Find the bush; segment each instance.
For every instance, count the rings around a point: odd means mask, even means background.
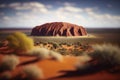
[[[12,70],[19,64],[19,60],[18,57],[17,57],[13,55],[9,55],[11,56],[6,56],[1,60],[1,64],[0,68],[6,70]]]
[[[82,43],[80,42],[78,42],[74,44],[77,44],[75,45],[82,46]]]
[[[31,65],[23,67],[23,70],[22,71],[25,75],[28,80],[38,79],[42,79],[43,78],[43,74],[42,70],[38,67],[34,65]]]
[[[56,60],[61,61],[63,60],[63,56],[59,53],[52,51],[49,50],[45,48],[35,48],[28,52],[28,55],[35,56],[39,59],[42,59],[40,60],[45,59],[46,59],[50,57]]]
[[[85,69],[89,67],[89,64],[88,63],[91,59],[91,57],[85,54],[84,55],[77,57],[77,61],[75,65],[76,69],[79,70]]]
[[[71,52],[72,55],[77,56],[83,55],[83,50],[80,50],[79,52],[79,50],[75,48],[75,50],[74,48]]]
[[[94,45],[92,46],[94,51],[89,53],[90,54],[86,53],[85,52],[85,57],[84,55],[79,57],[78,60],[78,61],[75,65],[75,67],[83,73],[86,72],[84,73],[89,72],[87,73],[92,72],[96,72],[104,69],[109,70],[107,71],[114,73],[112,72],[116,73],[114,72],[120,72],[120,48],[116,46],[114,46],[110,44],[105,44],[101,45]]]
[[[45,48],[35,48],[28,52],[28,55],[30,55],[38,57],[40,59],[45,59],[49,57],[49,50]]]
[[[0,47],[4,47],[2,46],[4,45],[2,41],[0,41]]]
[[[12,76],[9,72],[5,72],[1,75],[0,80],[9,80],[13,77]]]
[[[59,53],[52,51],[50,51],[50,56],[54,59],[59,61],[63,61],[63,56]]]
[[[118,66],[119,65],[120,67],[120,48],[116,46],[114,46],[110,44],[104,44],[102,45],[94,45],[93,47],[94,51],[93,52],[89,54],[93,59],[97,60],[98,64],[108,66],[113,66],[117,65]]]
[[[63,55],[68,55],[67,50],[64,48],[60,48],[62,49],[59,49],[56,51]]]
[[[25,50],[26,51],[32,49],[34,45],[34,43],[32,39],[28,37],[23,33],[19,32],[17,32],[13,33],[12,35],[10,35],[6,38],[9,42],[9,47],[19,50]]]
[[[60,45],[56,42],[52,42],[53,46],[55,49],[59,47]]]

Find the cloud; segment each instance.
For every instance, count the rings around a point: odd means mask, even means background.
[[[119,27],[120,26],[119,21],[120,23],[120,16],[118,15],[112,15],[108,13],[101,14],[97,13],[96,12],[91,10],[92,11],[86,11],[86,12],[88,15],[88,17],[90,21],[94,21],[95,22],[91,25],[98,24],[98,26],[103,26],[104,25],[108,27],[114,26],[115,27]]]
[[[110,4],[107,4],[108,9],[109,8],[110,8],[114,7]]]
[[[0,16],[3,16],[5,14],[2,12],[0,12]]]
[[[16,10],[30,10],[34,12],[40,12],[45,13],[49,10],[47,8],[44,4],[37,2],[27,2],[25,3],[14,3],[9,5],[9,7],[11,7],[15,9]]]
[[[65,6],[64,9],[65,10],[69,12],[82,12],[82,9],[75,7],[69,6]]]
[[[4,4],[0,4],[0,8],[3,8],[7,6]]]
[[[5,16],[4,15],[3,20],[8,20],[6,21],[10,20],[10,17],[6,16]]]
[[[5,13],[1,13],[4,14],[0,20],[0,23],[9,26],[14,24],[14,26],[34,26],[42,24],[47,22],[58,21],[62,21],[74,23],[80,25],[82,25],[86,27],[106,27],[104,26],[109,27],[113,26],[114,27],[118,27],[120,26],[119,21],[120,23],[120,15],[116,15],[108,13],[100,13],[101,11],[97,6],[95,7],[86,7],[82,8],[80,7],[76,7],[76,5],[75,3],[71,3],[67,2],[63,3],[59,6],[56,7],[56,6],[49,4],[46,5],[42,3],[38,2],[27,2],[23,3],[17,2],[19,3],[11,3],[7,5],[6,4],[2,4],[1,3],[0,8],[6,7],[10,7],[8,8],[16,10],[14,11],[15,15],[13,16],[5,15]],[[15,22],[16,20],[16,24]]]
[[[23,3],[17,2],[15,3],[11,3],[7,5],[8,4],[0,4],[0,8],[11,8],[19,11],[20,10],[28,10],[36,12],[34,11],[36,11],[40,12],[45,13],[48,11],[47,7],[52,7],[49,5],[50,6],[45,6],[45,5],[39,2],[27,2]]]
[[[59,11],[69,12],[76,13],[84,11],[80,8],[73,6],[71,6],[73,5],[69,3],[65,3],[65,6],[58,8],[58,12]]]
[[[119,21],[120,23],[120,18],[119,14],[118,16],[107,13],[97,13],[100,11],[97,7],[91,8],[81,8],[68,4],[66,4],[66,5],[57,9],[56,12],[57,17],[63,19],[63,21],[65,20],[69,22],[75,23],[81,25],[87,26],[87,27],[91,26],[89,27],[95,26],[99,27],[103,26],[104,28],[104,26],[108,27],[115,26],[113,27],[118,27],[120,26]]]
[[[28,26],[26,27],[30,26],[28,27],[33,26],[35,26],[39,24],[40,24],[41,15],[44,16],[42,15],[47,14],[51,11],[48,11],[49,8],[53,8],[52,7],[51,5],[46,5],[39,2],[27,2],[23,3],[17,2],[15,3],[6,4],[2,4],[1,3],[0,8],[6,8],[4,9],[9,8],[10,10],[14,10],[16,11],[12,13],[16,14],[13,16],[9,16],[12,14],[7,15],[3,15],[3,12],[0,12],[1,17],[2,16],[0,20],[1,26],[3,25],[4,26],[11,26],[9,27],[18,26]]]
[[[65,5],[63,6],[75,6],[76,4],[75,3],[65,2],[61,4]]]
[[[12,8],[16,8],[23,5],[20,3],[12,3],[8,5],[5,6],[8,7]]]

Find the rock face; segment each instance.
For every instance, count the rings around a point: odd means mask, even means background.
[[[82,36],[87,35],[87,33],[85,29],[86,28],[84,28],[81,26],[80,26],[73,24],[65,22],[54,22],[52,23],[48,23],[38,26],[34,27],[32,30],[31,35],[34,36]]]

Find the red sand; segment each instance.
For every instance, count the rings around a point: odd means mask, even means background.
[[[119,74],[111,74],[105,71],[98,72],[93,74],[85,75],[80,75],[76,76],[78,75],[64,77],[58,78],[56,77],[59,76],[66,74],[62,72],[59,71],[73,71],[75,70],[74,65],[77,59],[75,58],[77,57],[67,56],[69,57],[64,57],[64,58],[63,62],[59,62],[51,59],[48,59],[40,61],[27,64],[26,65],[30,65],[33,64],[37,65],[43,70],[44,78],[46,80],[46,79],[49,80],[120,80]],[[20,58],[20,63],[21,63],[33,60],[36,58],[34,57],[29,57],[22,56],[18,57]],[[26,66],[24,65],[18,67],[14,70],[10,72],[14,75],[12,76],[16,76],[19,72],[20,74],[20,71],[22,67],[22,66]],[[3,55],[0,54],[0,59],[3,58]],[[54,78],[55,77],[57,78]]]

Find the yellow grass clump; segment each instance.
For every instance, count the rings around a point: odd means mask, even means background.
[[[17,32],[13,33],[13,34],[8,36],[7,39],[9,42],[9,47],[12,48],[20,50],[25,50],[23,51],[31,50],[33,48],[34,44],[33,40],[25,35],[25,34],[20,32]]]

